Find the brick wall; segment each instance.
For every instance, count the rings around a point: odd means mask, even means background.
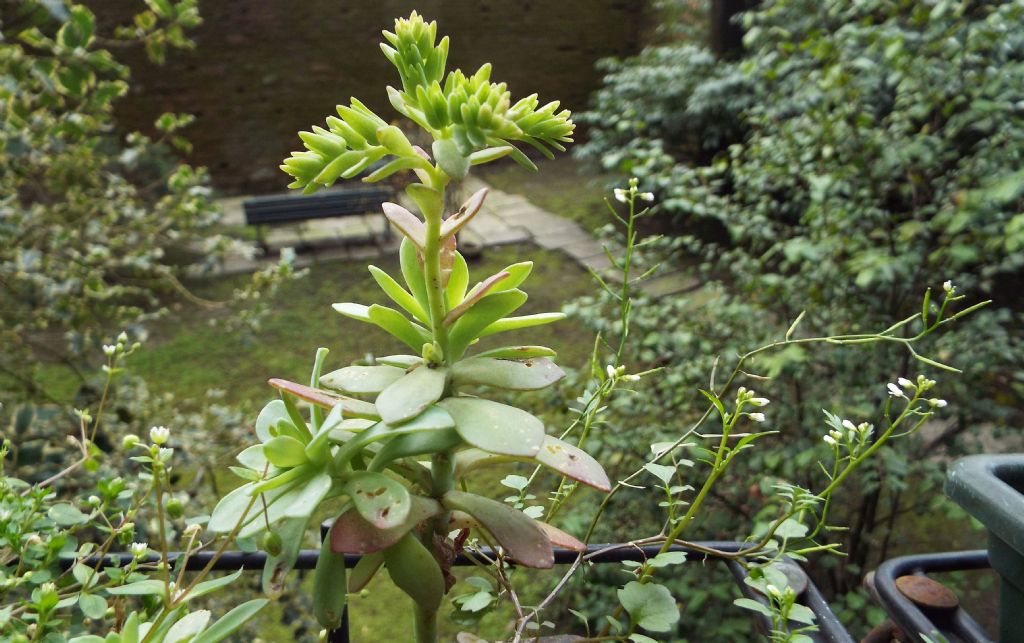
[[[118,105],[119,117],[130,127],[148,131],[157,114],[167,110],[194,113],[200,120],[187,131],[195,146],[192,162],[209,167],[219,188],[226,193],[277,191],[287,183],[276,166],[299,143],[295,133],[334,113],[334,105],[356,95],[387,118],[394,114],[387,102],[384,85],[397,83],[397,75],[378,50],[380,28],[391,28],[394,17],[407,15],[413,8],[439,23],[439,30],[452,36],[451,65],[472,71],[487,59],[494,64],[494,78],[507,81],[515,97],[538,91],[542,100],[558,98],[573,111],[581,109],[601,78],[592,66],[597,59],[611,55],[625,55],[637,50],[643,24],[643,0],[419,0],[207,0],[200,5],[206,23],[191,34],[198,45],[192,52],[171,51],[164,67],[151,66],[139,52],[123,52],[133,71],[133,92]],[[109,26],[143,4],[135,0],[92,0],[88,3]]]

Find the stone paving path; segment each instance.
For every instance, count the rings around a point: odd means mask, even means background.
[[[599,242],[576,222],[548,212],[531,203],[521,195],[508,193],[491,187],[482,209],[459,235],[463,244],[471,243],[483,247],[520,243],[533,243],[542,248],[563,252],[582,266],[600,273],[612,265]],[[296,256],[296,266],[303,267],[316,262],[343,260],[367,260],[397,252],[400,237],[397,233],[387,234],[384,216],[374,214],[358,217],[311,220],[302,224],[269,228],[265,237],[271,248],[301,247],[305,250]],[[647,294],[658,297],[689,291],[700,285],[691,275],[679,272],[664,274],[647,280],[641,287]],[[221,270],[228,274],[253,271],[268,261],[254,254],[250,256],[237,255],[229,258]],[[242,203],[248,196],[221,200],[225,225],[245,225]],[[466,196],[488,185],[479,179],[470,176],[460,187],[460,193]]]

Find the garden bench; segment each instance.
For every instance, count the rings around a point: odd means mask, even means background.
[[[348,217],[381,212],[381,204],[394,196],[391,190],[380,186],[359,186],[299,196],[270,196],[248,199],[243,202],[246,224],[257,226],[259,243],[266,250],[264,226],[271,225],[294,224],[316,219]],[[390,239],[391,231],[386,219],[382,215],[381,220],[383,224],[382,232],[384,239]]]

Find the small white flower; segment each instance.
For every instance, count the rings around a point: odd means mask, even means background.
[[[654,193],[649,192],[639,193],[638,197],[642,200],[648,202],[653,202],[655,197]]]
[[[900,386],[904,388],[910,389],[914,387],[914,384],[909,380],[905,378],[900,377],[897,381]]]
[[[126,332],[122,331],[117,338],[118,342],[123,344],[128,342],[128,337]]]
[[[764,422],[766,418],[764,414],[759,412],[749,413],[748,415],[752,421],[759,422],[759,423]]]
[[[769,404],[771,401],[767,398],[759,397],[755,397],[748,400],[752,405],[758,407],[763,407]]]
[[[892,383],[888,383],[887,387],[889,395],[893,397],[898,398],[905,397],[903,392],[896,384]]]
[[[928,400],[929,405],[933,407],[942,408],[947,406],[947,401],[943,399],[932,398]]]
[[[106,356],[111,357],[116,353],[117,347],[113,345],[109,345],[105,344],[103,347],[103,351]]]
[[[608,378],[613,379],[615,378],[616,374],[616,370],[614,366],[610,364],[606,366],[606,371]]]
[[[641,376],[636,374],[629,374],[622,377],[625,381],[634,382],[641,380]]]
[[[822,438],[824,442],[825,442],[831,446],[836,446],[836,440],[830,435],[826,435]]]
[[[153,426],[150,431],[150,437],[153,443],[159,445],[165,444],[169,438],[170,432],[166,427],[160,426]]]
[[[829,432],[829,434],[834,440],[838,440],[842,439],[843,435],[840,431],[834,429]]]
[[[848,430],[853,431],[856,429],[855,425],[849,420],[848,420],[843,419],[842,426]]]
[[[948,294],[952,294],[955,289],[952,280],[946,280],[943,284],[944,291]]]
[[[622,203],[628,202],[628,195],[627,190],[620,188],[615,188],[614,193],[615,199]]]
[[[130,551],[135,558],[141,558],[147,554],[148,550],[148,543],[142,542],[133,542],[130,547]]]
[[[773,596],[778,598],[782,596],[782,592],[778,588],[772,584],[768,584],[766,587],[766,591]]]

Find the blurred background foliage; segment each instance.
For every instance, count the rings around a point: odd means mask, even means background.
[[[575,74],[567,106],[590,105],[577,158],[591,167],[584,179],[635,176],[658,196],[649,231],[666,235],[638,260],[694,278],[686,295],[642,300],[634,308],[629,367],[664,369],[613,407],[614,419],[593,432],[588,449],[613,472],[635,469],[651,443],[671,438],[705,409],[695,389],[705,386],[717,356],[725,366],[739,353],[780,336],[802,310],[802,333],[824,335],[879,328],[914,312],[920,292],[950,279],[973,299],[992,298],[996,304],[935,339],[926,351],[965,370],[962,376],[936,371],[893,348],[788,349],[760,359],[748,385],[774,400],[770,421],[783,436],[733,469],[695,533],[706,539],[742,537],[762,519],[763,497],[779,478],[806,485],[822,452],[823,408],[875,424],[886,381],[923,372],[938,380],[949,405],[946,415],[863,473],[834,514],[848,557],[812,560],[813,575],[856,634],[881,617],[858,586],[864,572],[901,551],[978,546],[966,520],[941,499],[944,464],[961,453],[1019,449],[1024,356],[1020,333],[1024,221],[1021,158],[1024,148],[1024,7],[1018,2],[874,0],[766,0],[758,3],[658,0],[518,11],[507,45],[478,41],[462,6],[415,7],[440,22],[464,25],[463,51],[475,63],[490,58],[511,80],[536,74],[543,97],[555,94]],[[71,408],[94,405],[100,390],[90,374],[102,345],[124,328],[151,342],[133,359],[141,379],[121,378],[100,447],[116,453],[119,435],[155,424],[174,426],[186,474],[181,480],[198,514],[219,491],[219,473],[252,419],[246,414],[271,396],[261,388],[265,376],[300,378],[316,345],[353,358],[351,335],[341,323],[323,325],[331,301],[357,298],[369,281],[359,265],[315,266],[308,279],[290,284],[291,268],[275,266],[251,278],[197,281],[236,240],[220,235],[214,184],[230,191],[280,189],[288,181],[274,169],[298,130],[348,94],[366,95],[355,72],[339,72],[349,40],[329,33],[329,61],[274,54],[274,69],[244,55],[266,39],[259,29],[279,14],[234,3],[201,7],[230,28],[202,28],[195,2],[87,2],[96,13],[50,0],[0,1],[0,391],[0,432],[20,446],[9,472],[39,480],[68,458],[63,436],[76,431]],[[576,319],[544,342],[561,349],[564,366],[582,366],[596,331],[614,333],[615,305],[589,285],[583,272],[553,253],[537,263],[548,271],[538,310],[565,301]],[[686,612],[675,640],[742,640],[753,636],[748,617],[732,607],[730,580],[695,564],[670,581]],[[534,178],[494,169],[486,178],[595,229],[604,221],[592,187],[564,162]],[[657,532],[661,518],[638,494],[617,500],[596,539],[621,540]],[[568,594],[569,606],[595,617],[606,612],[623,577],[616,570],[599,570]],[[413,6],[395,2],[356,22],[349,38],[377,40],[377,29]],[[391,619],[385,594],[372,595],[362,631],[377,631]],[[306,7],[280,26],[316,33],[324,12]],[[568,532],[581,532],[593,507],[585,498],[563,515]],[[573,49],[566,66],[546,69],[534,63],[559,57],[559,46]],[[486,255],[483,267],[511,262],[517,248]],[[494,21],[503,9],[482,2],[476,20]],[[551,400],[551,424],[562,422],[565,401]],[[302,620],[276,626],[309,634]],[[87,472],[71,482],[91,485]]]
[[[690,295],[647,302],[636,308],[633,357],[665,369],[652,385],[621,406],[628,432],[611,427],[600,437],[608,458],[664,436],[704,409],[693,391],[706,382],[716,356],[727,366],[740,352],[780,336],[800,311],[807,311],[800,332],[816,336],[882,326],[914,312],[918,293],[950,279],[973,297],[992,298],[996,304],[935,341],[929,351],[965,370],[956,377],[917,362],[895,349],[808,351],[792,347],[760,360],[754,372],[772,381],[747,383],[781,404],[770,417],[783,439],[748,458],[712,511],[705,511],[702,536],[733,538],[759,517],[757,499],[776,478],[799,481],[817,473],[811,466],[822,450],[823,408],[877,424],[882,382],[922,371],[939,380],[951,407],[945,418],[899,447],[853,485],[834,522],[852,526],[844,538],[847,557],[814,560],[814,578],[836,600],[840,616],[856,627],[881,615],[868,609],[859,578],[880,561],[902,551],[954,546],[949,539],[965,538],[965,520],[954,521],[940,502],[943,470],[950,457],[969,452],[1020,448],[1021,395],[1024,391],[1024,348],[1020,334],[1021,244],[1024,69],[1024,7],[1018,2],[765,1],[735,19],[743,28],[743,55],[727,60],[688,33],[632,57],[602,62],[608,74],[583,121],[592,127],[576,154],[606,170],[640,177],[641,185],[656,192],[664,239],[649,255],[693,271],[699,281]],[[572,306],[594,329],[604,328],[612,305],[601,297],[587,297]],[[699,633],[712,621],[701,589],[690,615],[701,613]],[[682,12],[693,4],[668,2]]]

